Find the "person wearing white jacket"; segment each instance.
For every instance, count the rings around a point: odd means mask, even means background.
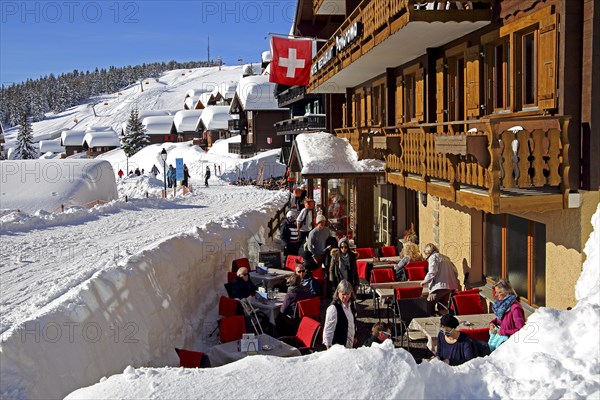
[[[427,299],[428,313],[433,316],[435,312],[436,305],[442,305],[441,309],[438,307],[438,314],[446,314],[451,293],[460,288],[457,268],[447,256],[440,254],[436,246],[429,242],[424,249],[424,255],[428,263],[428,272],[420,285],[424,286],[428,285],[429,291],[429,295]]]

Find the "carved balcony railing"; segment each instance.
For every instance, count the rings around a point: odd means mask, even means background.
[[[389,182],[487,212],[496,213],[511,211],[548,210],[568,207],[569,182],[568,177],[569,168],[568,153],[569,143],[567,133],[569,117],[555,117],[489,118],[485,119],[432,124],[410,125],[383,128],[388,140],[398,140],[399,147],[386,156],[386,169]]]
[[[291,119],[280,121],[274,124],[277,134],[278,135],[301,134],[299,133],[321,131],[326,129],[326,115],[307,115],[305,116],[295,117]]]
[[[236,154],[238,154],[243,157],[249,156],[253,156],[255,152],[255,149],[254,144],[250,143],[251,144],[241,143],[229,143],[228,147],[229,149],[229,153]]]
[[[487,23],[491,22],[493,0],[454,0],[432,1],[406,0],[363,0],[350,14],[321,49],[313,59],[313,70],[307,92],[310,93],[320,86],[324,84],[336,74],[346,68],[380,44],[412,22],[483,22]],[[426,34],[432,30],[440,29],[439,25],[421,24],[411,35],[423,33],[422,46],[422,52],[425,53],[427,48],[436,44],[438,39],[434,42],[430,43],[425,40]],[[411,52],[404,52],[401,47],[397,48],[399,65],[413,58],[415,49],[411,47]],[[351,87],[360,82],[336,82],[337,86],[346,84]],[[332,88],[323,88],[322,93],[332,92]],[[465,27],[464,35],[473,27]],[[456,38],[451,36],[449,40]]]

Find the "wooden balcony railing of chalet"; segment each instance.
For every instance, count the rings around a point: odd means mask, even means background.
[[[276,131],[278,135],[293,134],[299,134],[305,132],[321,131],[326,129],[326,119],[325,115],[308,115],[306,116],[302,116],[278,122],[274,124]]]
[[[241,143],[229,143],[228,147],[229,153],[236,154],[238,154],[242,156],[254,155],[255,151],[254,144],[250,143],[251,144]]]
[[[475,120],[415,125],[408,124],[384,128],[388,140],[395,139],[399,141],[399,152],[386,155],[386,169],[388,182],[445,199],[469,207],[492,213],[500,213],[512,211],[543,211],[568,207],[569,180],[568,141],[567,132],[569,117],[552,117],[492,118]]]
[[[439,1],[399,0],[363,0],[340,26],[325,45],[318,52],[313,60],[320,60],[331,48],[336,46],[336,37],[340,36],[357,22],[362,23],[363,32],[359,40],[346,46],[343,50],[335,54],[330,62],[313,75],[307,89],[309,93],[316,87],[328,80],[341,69],[346,67],[412,21],[440,22],[468,20],[476,21],[481,20],[489,20],[491,16],[491,6],[492,0],[445,0]],[[312,4],[316,6],[319,1],[317,0]]]

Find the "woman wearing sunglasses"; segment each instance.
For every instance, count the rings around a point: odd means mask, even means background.
[[[457,329],[459,325],[459,321],[451,314],[445,314],[440,319],[440,331],[438,334],[438,339],[436,357],[446,363],[453,366],[459,365],[475,357],[473,341],[466,334]]]
[[[357,266],[357,254],[349,249],[349,242],[348,238],[344,237],[338,241],[338,248],[331,249],[331,259],[329,271],[330,288],[336,288],[339,282],[346,280],[350,283],[356,292],[359,282]]]

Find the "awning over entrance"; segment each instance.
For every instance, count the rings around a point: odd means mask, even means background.
[[[371,176],[384,175],[385,161],[370,159],[358,160],[358,155],[347,140],[325,132],[298,134],[293,145],[289,164],[292,171],[301,173],[304,177],[311,178],[325,177],[332,178],[366,177]]]

